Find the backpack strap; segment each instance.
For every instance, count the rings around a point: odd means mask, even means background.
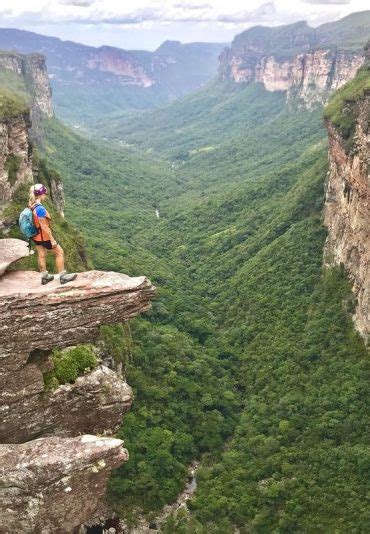
[[[37,221],[38,225],[35,226],[39,229],[38,230],[38,234],[36,234],[37,236],[40,232],[41,233],[41,237],[43,241],[42,229],[40,224],[38,220],[38,216],[36,211],[35,211],[36,209],[40,204],[35,203],[34,205],[30,207],[31,211],[36,214]]]

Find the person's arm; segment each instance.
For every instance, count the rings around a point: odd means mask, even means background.
[[[46,218],[44,217],[39,217],[38,220],[43,241],[47,241],[51,240],[52,246],[56,246],[57,243],[55,239],[53,238],[50,227]]]

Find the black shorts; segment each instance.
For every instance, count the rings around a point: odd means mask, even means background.
[[[53,248],[50,240],[46,241],[37,241],[33,240],[34,244],[38,246],[42,246],[47,249],[50,250]]]

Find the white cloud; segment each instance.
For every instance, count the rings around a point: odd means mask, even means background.
[[[33,22],[37,19],[43,23],[63,23],[67,22],[97,24],[101,23],[118,24],[139,24],[146,21],[159,22],[212,22],[235,23],[262,23],[275,24],[286,16],[289,20],[293,16],[316,20],[320,14],[318,10],[322,11],[323,18],[327,17],[327,10],[335,16],[348,13],[354,10],[366,9],[368,4],[367,0],[303,0],[292,3],[287,0],[277,0],[268,2],[261,0],[249,0],[247,9],[245,0],[213,0],[212,4],[198,0],[137,0],[133,3],[124,1],[118,2],[114,0],[32,0],[15,0],[5,8],[0,7],[0,16],[3,24],[7,19],[13,21],[20,20]]]

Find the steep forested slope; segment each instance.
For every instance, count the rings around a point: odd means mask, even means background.
[[[367,447],[366,376],[369,370],[365,349],[350,321],[351,296],[342,271],[322,272],[322,251],[326,233],[321,223],[324,183],[327,170],[325,140],[319,112],[287,112],[281,95],[266,93],[261,87],[252,85],[237,91],[213,88],[179,103],[161,116],[166,129],[141,121],[136,134],[132,123],[129,131],[138,146],[154,148],[141,156],[133,149],[91,145],[51,121],[46,127],[45,152],[66,178],[70,218],[86,231],[93,261],[101,268],[113,268],[134,274],[138,266],[159,286],[159,296],[148,321],[138,321],[133,328],[132,358],[126,361],[126,374],[136,393],[136,403],[120,432],[130,450],[132,460],[113,477],[110,498],[118,510],[126,516],[131,505],[153,511],[176,496],[185,478],[185,465],[193,458],[202,458],[203,468],[189,526],[170,518],[167,532],[232,532],[235,526],[246,532],[364,532],[369,519],[363,501],[367,487],[368,451]],[[112,344],[117,350],[124,342],[122,331],[112,334]]]

